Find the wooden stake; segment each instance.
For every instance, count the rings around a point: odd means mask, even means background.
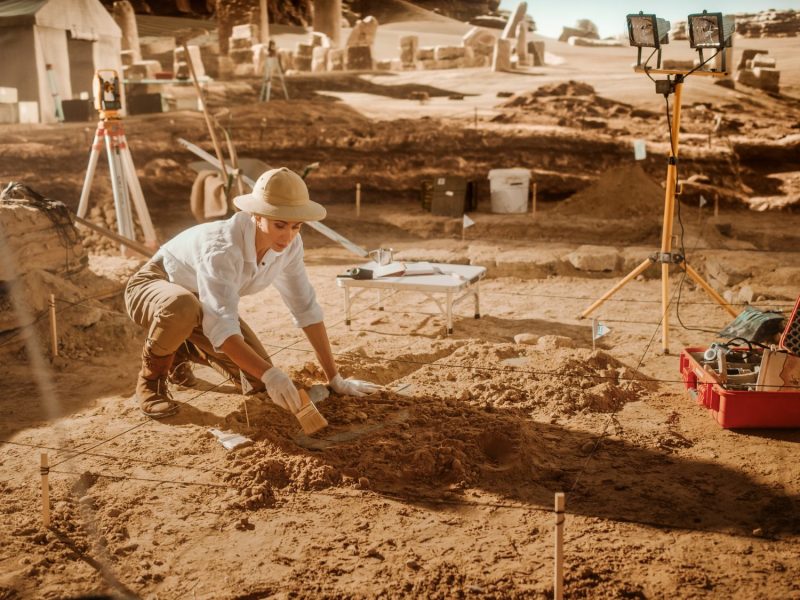
[[[593,317],[591,326],[592,328],[592,348],[594,352],[596,349],[596,342],[597,322],[597,318]]]
[[[249,430],[250,426],[249,416],[247,408],[246,398],[247,397],[243,398],[243,405],[246,419],[246,423]]]
[[[477,130],[478,124],[478,111],[477,107],[474,107],[474,126]]]
[[[719,215],[719,200],[717,195],[714,200],[714,217],[718,217]]]
[[[537,183],[533,181],[532,186],[532,216],[536,216],[537,204]]]
[[[183,43],[184,54],[193,82],[207,125],[217,158],[220,164],[220,169],[227,186],[228,179],[228,175],[220,144],[213,124],[212,123],[210,114],[207,108],[205,98],[197,77],[187,44]]]
[[[565,501],[565,494],[560,492],[555,494],[555,528],[554,581],[554,600],[563,600],[563,537]]]
[[[57,333],[56,310],[55,298],[54,294],[50,294],[49,299],[49,314],[50,326],[51,348],[51,357],[54,358],[58,356],[58,340]]]
[[[44,527],[50,527],[51,523],[50,512],[49,485],[49,461],[47,452],[43,452],[40,456],[40,468],[42,492],[42,518]]]
[[[356,216],[360,218],[361,196],[361,184],[357,182],[356,187]]]

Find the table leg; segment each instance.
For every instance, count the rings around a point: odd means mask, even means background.
[[[447,332],[448,336],[453,333],[453,321],[452,317],[453,307],[453,296],[451,291],[448,291],[446,301],[446,310]]]
[[[345,319],[345,323],[348,327],[351,323],[351,310],[350,295],[349,288],[345,286],[344,288],[343,286],[344,294]]]

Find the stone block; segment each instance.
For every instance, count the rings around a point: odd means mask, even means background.
[[[346,70],[370,70],[373,68],[372,59],[372,51],[371,46],[349,46],[346,48],[345,61]]]
[[[372,46],[374,42],[378,26],[378,22],[373,16],[369,16],[364,19],[357,21],[356,25],[352,29],[345,45],[347,47],[368,46]]]
[[[747,62],[753,59],[760,54],[766,54],[769,52],[765,50],[747,49],[743,49],[739,64],[738,63],[737,69],[742,69],[747,68]]]
[[[247,49],[242,49],[230,50],[228,55],[234,64],[234,65],[238,65],[245,64],[254,65],[253,59],[253,55],[252,51],[249,46]]]
[[[619,253],[616,249],[603,246],[584,245],[578,248],[564,257],[576,270],[593,272],[614,271],[617,267],[620,257]]]
[[[434,48],[428,47],[418,48],[416,55],[416,59],[420,61],[429,61],[434,60]]]
[[[528,41],[528,52],[530,56],[530,62],[531,66],[544,66],[545,62],[544,58],[545,54],[545,43],[542,41]]]
[[[501,38],[496,41],[492,61],[492,70],[496,72],[501,71],[507,71],[511,69],[511,40]]]
[[[12,103],[0,103],[0,124],[10,124],[17,123],[19,119],[18,112],[18,106],[16,102]]]
[[[527,45],[527,25],[524,21],[519,24],[517,28],[515,49],[517,58],[518,65],[523,66],[527,66],[529,63],[529,59]]]
[[[174,37],[162,36],[146,36],[140,38],[140,48],[143,59],[151,59],[168,53],[170,54],[175,50],[176,44]]]
[[[202,60],[200,47],[196,45],[188,45],[189,56],[196,75],[200,80],[206,76],[205,68]],[[178,71],[177,64],[182,63],[186,63],[186,52],[183,47],[177,47],[174,52],[174,63],[173,70],[177,73]]]
[[[158,61],[152,60],[143,60],[126,67],[123,67],[124,78],[131,80],[154,79],[156,78],[156,74],[162,70],[161,65]]]
[[[232,76],[234,68],[234,64],[231,58],[227,56],[221,56],[217,55],[206,60],[206,71],[209,76],[216,79],[228,79]]]
[[[400,38],[400,61],[405,64],[410,64],[414,63],[419,45],[418,36],[412,36],[405,36]]]
[[[464,35],[462,39],[462,44],[463,46],[485,51],[485,53],[491,53],[497,38],[494,34],[487,30],[478,27],[474,27]]]
[[[763,55],[758,55],[752,59],[752,68],[757,68],[762,67],[766,68],[775,69],[777,65],[776,59],[775,58]]]
[[[344,70],[344,63],[345,53],[344,49],[334,48],[329,51],[328,56],[329,66],[329,70],[334,71],[340,71]]]
[[[513,339],[515,343],[523,345],[536,345],[538,341],[540,336],[534,334],[528,333],[521,333],[515,335]]]
[[[163,96],[170,111],[181,110],[191,110],[195,111],[201,109],[197,95],[193,86],[174,85],[164,86]]]
[[[331,39],[324,33],[315,31],[311,33],[310,45],[315,48],[317,47],[330,48],[332,47]]]
[[[392,60],[377,60],[376,63],[376,70],[384,71],[388,71],[392,70]]]
[[[259,27],[255,24],[242,24],[233,26],[230,37],[231,40],[238,39],[247,39],[251,44],[260,39],[259,36]]]
[[[123,66],[129,66],[133,64],[136,59],[135,55],[135,51],[131,50],[122,50],[120,53],[121,62]]]
[[[295,71],[302,72],[310,72],[312,65],[312,57],[308,56],[300,56],[295,54],[293,62],[293,67]]]
[[[434,49],[434,60],[439,61],[451,60],[461,58],[465,56],[465,48],[462,46],[436,46]]]
[[[291,50],[285,49],[278,49],[278,56],[281,65],[285,72],[290,69],[294,69],[294,54]]]
[[[328,70],[328,65],[329,47],[321,46],[316,46],[313,48],[312,63],[311,68],[312,72],[324,72]]]
[[[0,87],[0,103],[7,104],[14,104],[18,102],[18,92],[17,88],[11,87]]]
[[[766,91],[779,92],[780,72],[778,69],[762,67],[757,67],[752,70],[758,82],[758,87]]]
[[[246,38],[229,38],[229,52],[235,50],[247,50],[249,51],[253,43],[252,39]]]
[[[309,44],[299,43],[296,45],[295,56],[298,57],[309,58],[309,59],[313,58],[313,46]]]
[[[235,77],[252,77],[256,76],[254,63],[248,63],[234,64],[232,75]]]

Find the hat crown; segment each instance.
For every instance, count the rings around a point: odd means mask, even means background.
[[[254,196],[273,206],[301,206],[309,203],[310,199],[307,186],[301,177],[289,169],[282,167],[265,172],[259,177],[253,190]]]

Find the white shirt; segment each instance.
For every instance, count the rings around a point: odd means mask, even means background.
[[[187,229],[162,246],[154,257],[161,259],[169,280],[197,294],[201,303],[203,315],[202,326],[203,332],[217,350],[228,337],[242,333],[239,323],[238,306],[240,297],[257,293],[271,284],[275,286],[292,315],[294,323],[299,328],[323,321],[323,313],[307,275],[303,260],[303,246],[301,236],[297,235],[283,252],[279,253],[269,249],[259,263],[256,255],[255,234],[256,225],[249,213],[239,212],[228,219],[201,224]]]

